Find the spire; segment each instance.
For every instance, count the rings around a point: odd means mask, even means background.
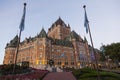
[[[84,42],[87,42],[87,40],[85,36],[84,37]]]
[[[40,38],[46,38],[47,36],[46,32],[45,31],[43,27],[42,29],[38,36]]]

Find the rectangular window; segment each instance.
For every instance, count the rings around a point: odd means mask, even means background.
[[[71,62],[71,65],[74,65],[74,62]]]
[[[42,64],[41,60],[40,62],[39,60],[39,64]]]
[[[29,59],[29,57],[26,57],[27,62]]]
[[[54,49],[51,50],[54,51]]]
[[[68,65],[68,62],[65,62],[65,65]]]
[[[57,52],[60,52],[60,50],[57,50]]]
[[[25,61],[25,58],[22,58],[22,61]]]
[[[12,63],[12,61],[9,61],[9,63]]]
[[[58,65],[61,65],[61,62],[58,62]]]
[[[41,50],[44,48],[39,48]]]
[[[40,58],[42,58],[42,53],[40,53]]]

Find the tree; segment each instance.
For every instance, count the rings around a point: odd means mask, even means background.
[[[104,53],[100,52],[99,55],[100,53],[100,59],[98,60],[102,61],[105,61],[106,60],[105,57]]]
[[[100,47],[100,61],[105,61],[106,60],[105,55],[105,48],[104,50],[105,45],[101,44],[103,45]]]
[[[120,43],[112,43],[112,44],[104,46],[104,50],[105,56],[109,56],[110,60],[111,59],[118,64],[119,61],[120,63]]]

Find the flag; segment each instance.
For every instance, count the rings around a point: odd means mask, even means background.
[[[19,27],[20,31],[23,31],[24,29],[25,24],[25,20],[26,8],[26,4],[24,4],[23,16],[22,17],[21,22]]]
[[[89,22],[87,16],[86,9],[85,12],[85,16],[83,17],[85,17],[84,21],[84,25],[86,29],[86,33],[88,33],[88,29],[89,25],[88,27]]]
[[[91,61],[94,61],[95,60],[95,56],[93,51],[91,46],[90,51]]]

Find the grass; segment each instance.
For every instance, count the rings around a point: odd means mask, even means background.
[[[73,70],[73,74],[76,78],[78,80],[97,80],[97,74],[96,70],[87,68],[82,68],[84,69]],[[99,72],[100,76],[100,80],[120,80],[120,74],[110,72],[100,71]]]
[[[78,79],[79,80],[97,80],[97,78],[95,77],[88,77],[90,78],[86,78]],[[105,77],[100,79],[101,80],[118,80],[120,79],[116,79],[111,77]]]

